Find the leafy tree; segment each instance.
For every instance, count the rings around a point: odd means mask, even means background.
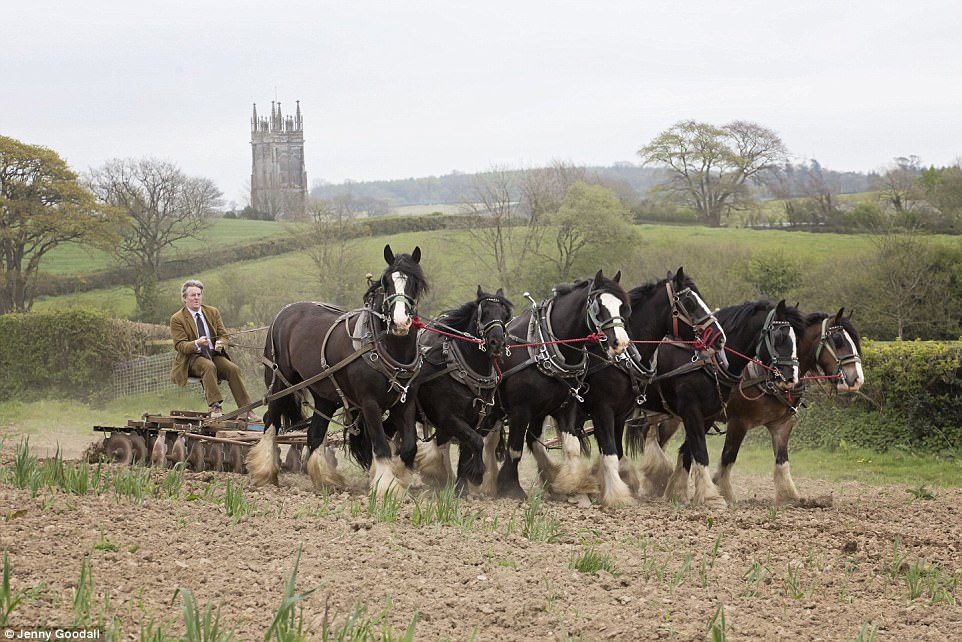
[[[748,260],[745,266],[745,278],[755,289],[758,295],[774,300],[785,297],[793,289],[800,285],[802,280],[802,271],[800,266],[795,262],[787,258],[781,253],[757,255]]]
[[[331,200],[316,200],[309,203],[308,212],[312,220],[306,235],[305,249],[317,268],[317,282],[323,301],[349,306],[358,302],[366,287],[362,279],[352,280],[344,277],[351,272],[364,274],[359,268],[352,270],[357,262],[358,252],[358,238],[361,234],[361,229],[356,222],[356,214],[352,207],[353,201],[337,198]],[[295,234],[304,235],[302,229]]]
[[[697,211],[703,222],[712,227],[719,227],[723,219],[734,210],[747,206],[752,200],[749,183],[761,180],[767,173],[774,172],[784,160],[787,153],[785,146],[776,133],[757,124],[745,121],[734,121],[721,127],[689,120],[674,124],[637,152],[645,164],[661,166],[667,170],[665,181],[657,188],[674,200]]]
[[[44,147],[29,145],[8,137],[0,136],[0,313],[28,311],[32,307],[35,284],[42,259],[51,250],[63,243],[109,244],[113,239],[111,232],[119,217],[116,212],[98,205],[93,195],[78,182],[78,177],[56,153]]]
[[[196,238],[206,228],[220,203],[221,193],[210,179],[188,177],[172,163],[150,159],[113,159],[91,173],[87,180],[91,188],[101,201],[121,209],[127,216],[122,239],[115,249],[115,256],[136,273],[133,287],[140,318],[149,321],[162,321],[171,302],[158,300],[158,288],[163,258],[176,242],[188,238]]]
[[[554,253],[543,255],[557,270],[558,280],[567,281],[573,277],[573,269],[583,260],[587,249],[596,248],[604,253],[606,262],[618,256],[618,250],[626,245],[632,234],[632,229],[629,222],[630,214],[614,192],[602,186],[587,184],[579,181],[573,184],[568,190],[564,200],[557,211],[548,215],[547,221],[554,233]],[[614,267],[606,266],[613,271]]]

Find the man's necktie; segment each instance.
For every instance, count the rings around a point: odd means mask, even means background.
[[[199,311],[195,315],[195,319],[198,331],[198,338],[206,336],[210,338],[206,330],[206,326]],[[202,347],[201,351],[203,355],[212,360],[213,356],[211,352],[209,342],[208,345]]]

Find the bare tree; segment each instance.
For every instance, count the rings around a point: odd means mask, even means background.
[[[747,121],[734,121],[721,127],[689,120],[680,122],[660,134],[637,152],[645,164],[662,166],[667,169],[667,180],[658,187],[671,198],[694,209],[708,226],[717,227],[732,210],[747,206],[753,200],[748,184],[763,180],[768,172],[775,172],[786,156],[786,149],[778,135],[768,129]]]
[[[463,197],[462,210],[474,218],[476,223],[468,229],[472,241],[470,248],[482,262],[495,271],[502,287],[510,289],[513,279],[512,271],[515,266],[512,260],[512,237],[520,216],[518,209],[517,190],[514,179],[514,173],[505,168],[495,168],[487,172],[476,175],[468,194]]]
[[[895,164],[879,178],[878,188],[882,199],[893,207],[896,214],[902,214],[911,210],[915,199],[915,188],[916,179],[920,173],[920,158],[913,155],[906,157],[898,157],[894,159]]]
[[[122,240],[115,249],[116,257],[135,272],[133,288],[140,316],[143,320],[156,321],[163,319],[162,303],[158,299],[157,287],[163,256],[180,240],[197,237],[207,227],[220,201],[221,194],[212,181],[205,178],[190,178],[170,162],[148,159],[116,159],[106,162],[103,167],[91,171],[87,183],[102,202],[121,209],[128,215]]]
[[[312,220],[307,230],[306,251],[316,266],[319,291],[325,301],[347,306],[358,301],[366,286],[365,282],[360,278],[354,280],[346,279],[345,275],[351,273],[357,252],[357,240],[359,233],[356,223],[356,214],[351,205],[357,202],[352,199],[312,200],[307,207]],[[295,231],[298,235],[303,232]]]

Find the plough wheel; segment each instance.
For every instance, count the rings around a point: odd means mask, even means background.
[[[119,433],[112,433],[105,441],[105,452],[110,462],[121,464],[130,464],[133,459],[133,451],[131,443],[127,436]]]
[[[230,444],[227,448],[225,463],[225,469],[229,471],[242,474],[246,472],[246,467],[244,462],[245,452],[244,448],[236,444]]]
[[[129,439],[132,447],[132,457],[133,463],[140,464],[146,463],[147,459],[147,446],[143,437],[138,434],[134,433],[129,435]]]
[[[187,457],[187,465],[190,470],[194,472],[203,472],[205,469],[205,447],[202,441],[198,440],[194,440],[189,445]]]

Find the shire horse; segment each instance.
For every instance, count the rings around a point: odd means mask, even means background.
[[[718,509],[728,506],[710,475],[706,434],[715,421],[724,418],[726,405],[733,389],[775,389],[789,391],[799,382],[799,365],[797,353],[797,338],[804,330],[804,318],[797,308],[788,306],[783,299],[777,305],[761,299],[718,310],[715,315],[726,333],[725,358],[704,359],[689,346],[678,343],[661,343],[654,357],[657,374],[642,406],[644,410],[667,418],[675,431],[680,421],[685,426],[685,439],[679,450],[677,462],[666,483],[662,482],[670,465],[660,448],[650,448],[651,439],[645,445],[641,468],[654,495],[663,493],[672,501],[688,503],[688,479],[692,477],[696,488],[691,502]],[[629,423],[629,442],[638,449],[647,429],[647,422]]]
[[[390,492],[401,492],[406,488],[409,469],[413,467],[417,446],[413,382],[421,366],[416,332],[412,332],[418,300],[428,286],[420,266],[421,250],[416,246],[411,254],[395,254],[387,244],[383,253],[387,266],[378,280],[372,281],[365,295],[363,308],[350,311],[325,303],[297,302],[283,308],[271,324],[264,350],[265,361],[273,365],[264,373],[271,399],[264,417],[265,435],[245,459],[254,484],[277,483],[278,471],[275,440],[276,430],[302,421],[299,403],[289,389],[301,384],[310,393],[314,407],[307,434],[308,459],[307,470],[315,486],[343,485],[345,479],[337,472],[332,450],[320,451],[335,410],[342,406],[349,421],[348,431],[361,431],[350,439],[351,456],[364,468],[369,470],[371,486],[379,498]],[[393,462],[391,444],[381,419],[385,411],[390,411],[391,424],[397,433],[399,464]]]
[[[443,486],[453,480],[447,448],[453,439],[459,443],[459,460],[455,488],[461,494],[467,492],[468,484],[481,485],[484,468],[482,458],[483,442],[480,427],[485,417],[493,411],[495,390],[500,379],[498,361],[505,352],[507,336],[506,325],[511,320],[513,307],[500,288],[493,294],[484,292],[479,284],[475,299],[443,314],[419,332],[419,347],[424,360],[419,376],[416,401],[419,413],[436,431],[432,439],[419,444],[416,466],[422,478],[433,486]]]
[[[805,327],[798,342],[799,369],[803,376],[802,382],[789,392],[770,388],[755,392],[733,389],[727,404],[727,430],[719,464],[714,476],[714,481],[729,504],[734,506],[735,498],[730,476],[743,440],[750,428],[763,425],[769,429],[775,459],[774,468],[775,504],[780,505],[799,501],[801,498],[791,476],[788,458],[788,443],[802,400],[807,379],[826,380],[833,384],[828,392],[843,393],[857,391],[864,382],[860,353],[861,348],[860,337],[851,322],[851,313],[845,317],[843,308],[833,315],[822,312],[809,313],[805,318]]]
[[[656,373],[650,364],[656,348],[664,337],[697,345],[707,357],[724,348],[725,333],[702,299],[694,281],[680,267],[675,274],[669,272],[666,278],[638,286],[629,291],[630,313],[626,317],[632,344],[624,353],[612,358],[594,346],[588,347],[591,360],[585,380],[587,389],[583,396],[577,433],[561,435],[563,454],[560,467],[551,463],[543,446],[538,442],[533,449],[544,477],[549,480],[552,491],[567,495],[596,492],[586,468],[579,460],[578,438],[585,436],[579,427],[588,417],[592,420],[594,436],[600,452],[598,464],[595,470],[600,503],[605,506],[633,504],[639,483],[629,460],[623,457],[623,434],[626,420],[644,400],[647,387]]]
[[[624,326],[628,308],[628,296],[619,283],[620,271],[612,278],[605,277],[600,269],[593,278],[556,286],[551,297],[538,304],[526,294],[533,305],[508,324],[509,337],[525,345],[513,346],[510,356],[505,355],[503,377],[497,393],[498,413],[489,417],[488,422],[506,416],[508,427],[507,453],[497,476],[497,496],[521,499],[528,497],[520,485],[518,469],[525,443],[536,453],[535,446],[541,436],[544,420],[550,415],[570,433],[577,416],[578,403],[582,398],[588,359],[585,343],[598,341],[610,355],[622,354],[629,344],[629,336]]]

